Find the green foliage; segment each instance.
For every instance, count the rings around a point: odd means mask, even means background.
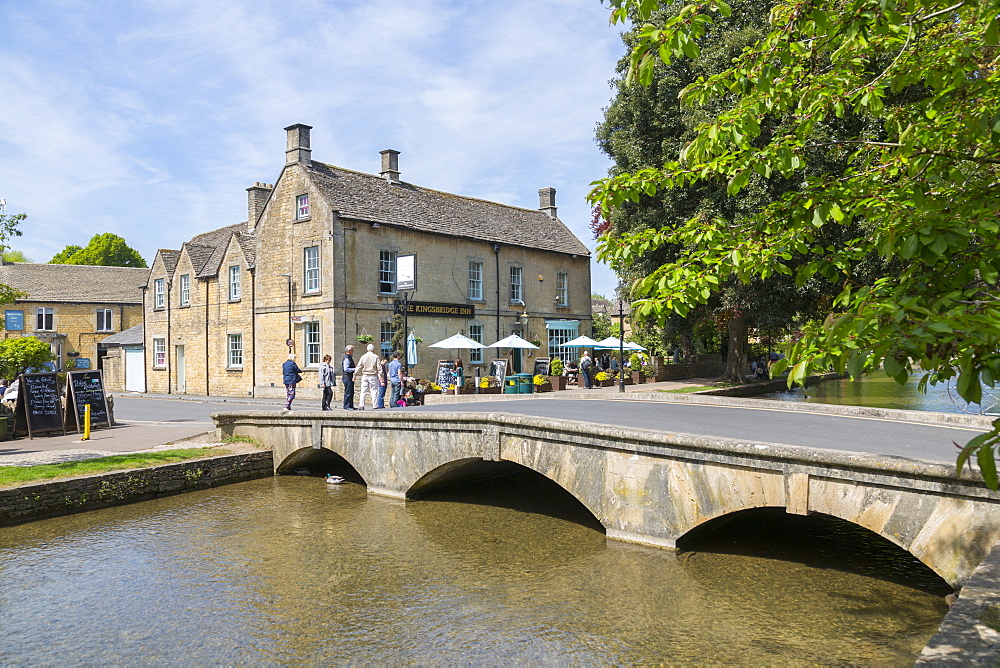
[[[19,262],[22,263],[30,263],[34,262],[21,251],[17,250],[4,250],[2,256],[3,261],[9,263]]]
[[[728,70],[698,79],[681,92],[685,106],[716,105],[675,160],[597,182],[590,197],[608,213],[647,194],[712,185],[735,197],[761,184],[795,183],[773,202],[745,217],[695,216],[673,228],[643,230],[619,239],[602,241],[597,257],[624,266],[651,247],[677,247],[676,257],[637,281],[636,289],[647,297],[632,305],[639,317],[688,312],[708,302],[717,287],[733,278],[745,283],[783,274],[801,286],[818,277],[840,286],[827,318],[807,324],[774,373],[789,369],[789,383],[801,383],[811,373],[829,368],[855,376],[880,369],[901,383],[919,368],[923,385],[953,379],[963,400],[979,402],[982,383],[993,387],[1000,378],[1000,221],[1000,84],[997,47],[1000,4],[988,1],[892,0],[809,0],[776,4],[771,13],[772,30],[738,57]],[[698,55],[698,41],[729,8],[719,0],[686,7],[669,20],[642,25],[630,58],[630,78],[651,82],[657,65]],[[990,434],[971,440],[959,457],[959,468],[974,457],[988,486],[998,488],[994,453],[1000,444],[1000,420]],[[614,22],[633,16],[645,21],[660,3],[649,0],[610,0]],[[858,275],[858,267],[873,258],[894,269],[866,282]],[[817,156],[837,156],[838,169],[811,170]]]
[[[564,366],[563,361],[559,358],[553,358],[550,363],[550,374],[554,376],[558,376],[562,375],[564,370]]]
[[[137,251],[128,246],[123,238],[112,233],[95,234],[86,247],[68,246],[51,260],[51,264],[65,264],[134,267],[147,268],[146,262]]]
[[[592,338],[599,341],[604,339],[612,335],[612,330],[616,323],[613,322],[611,317],[605,313],[595,313],[592,317],[592,329],[593,331]]]
[[[23,337],[0,340],[0,376],[12,379],[21,373],[40,371],[44,369],[44,364],[55,359],[49,345],[34,337]]]
[[[22,232],[18,228],[19,224],[27,217],[26,214],[18,214],[12,215],[4,214],[0,214],[0,251],[6,260],[7,253],[17,253],[11,250],[7,244],[7,240],[15,236],[21,236]],[[20,297],[26,296],[24,293],[10,286],[0,284],[0,303],[6,304],[10,304]]]

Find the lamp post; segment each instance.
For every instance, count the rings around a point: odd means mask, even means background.
[[[624,367],[624,321],[622,291],[622,286],[620,283],[618,291],[619,311],[618,313],[619,319],[619,393],[625,393]]]
[[[291,319],[292,303],[292,293],[291,274],[278,274],[278,276],[286,277],[287,281],[287,308],[288,330],[288,340],[292,342],[292,323]]]

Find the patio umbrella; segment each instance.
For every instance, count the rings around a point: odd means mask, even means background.
[[[533,349],[538,349],[539,347],[522,338],[516,334],[512,334],[507,337],[485,347],[496,348],[510,348]]]
[[[436,348],[455,349],[480,349],[486,346],[469,338],[459,333],[440,341],[429,345],[428,347]]]
[[[619,339],[615,337],[610,336],[592,345],[594,348],[605,349],[618,349],[623,346]]]
[[[561,347],[593,347],[599,344],[598,342],[586,336],[580,336],[561,345]]]
[[[417,350],[417,342],[414,334],[411,330],[406,340],[406,361],[408,366],[412,366],[416,365],[418,361]]]
[[[625,342],[623,347],[627,350],[638,351],[646,351],[647,349],[640,345],[633,342]]]

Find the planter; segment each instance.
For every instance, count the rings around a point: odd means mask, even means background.
[[[615,384],[615,381],[611,379],[605,380],[595,380],[593,384],[603,387],[609,387]]]
[[[548,392],[552,391],[553,387],[551,382],[544,382],[546,383],[538,384],[534,385],[534,393]]]
[[[557,391],[566,389],[567,381],[568,380],[566,376],[549,376],[549,380],[551,384],[553,390]]]
[[[503,388],[499,386],[492,386],[485,388],[479,388],[478,390],[479,394],[502,394]]]
[[[641,372],[632,372],[632,379],[633,383],[638,384],[642,384],[646,382],[645,375]]]

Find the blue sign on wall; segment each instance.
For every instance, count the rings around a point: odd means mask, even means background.
[[[11,331],[23,331],[24,327],[24,314],[23,310],[5,310],[5,329]]]
[[[90,369],[91,367],[90,358],[75,358],[75,369]]]

